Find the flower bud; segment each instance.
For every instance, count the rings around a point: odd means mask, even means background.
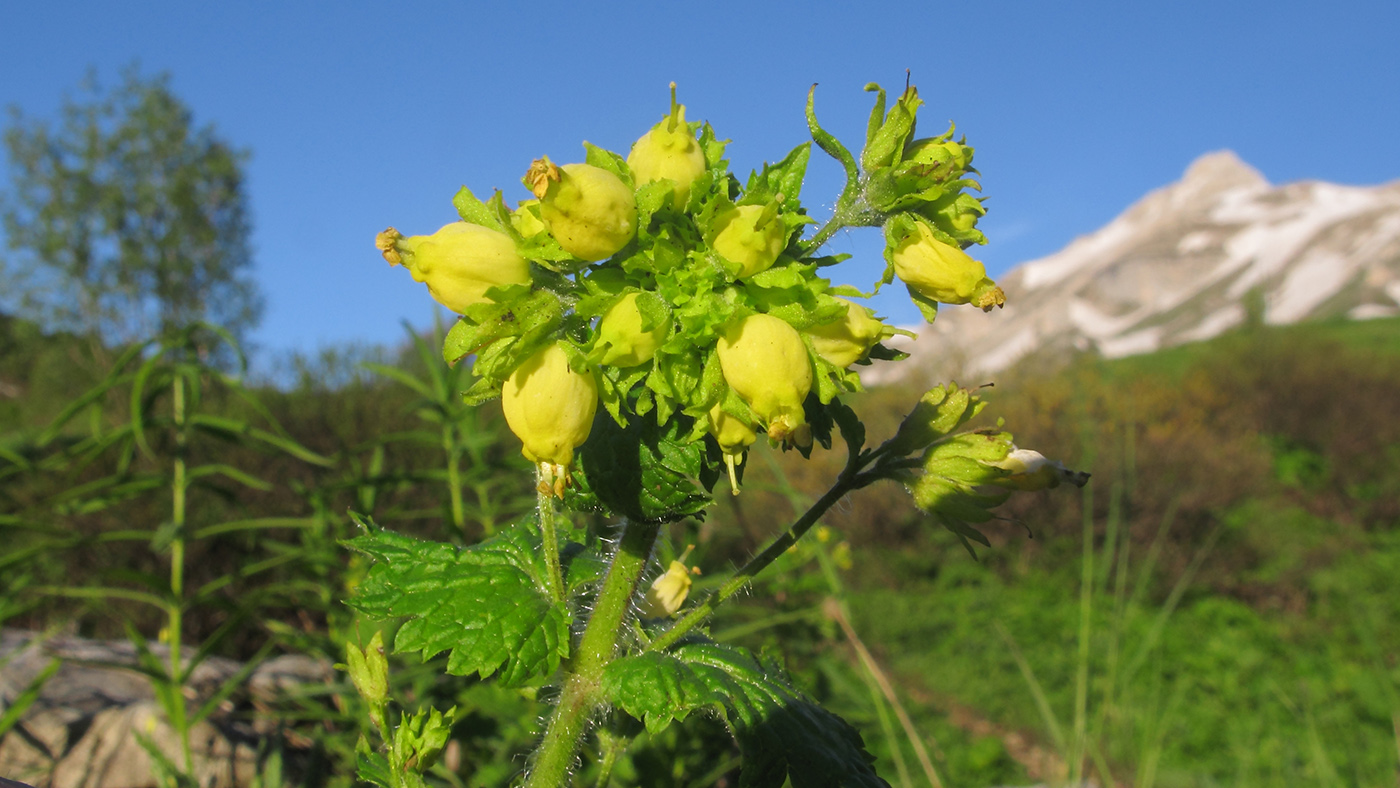
[[[963,192],[947,194],[920,208],[919,212],[938,227],[951,235],[960,237],[974,230],[978,221],[986,212],[980,201],[971,195]]]
[[[714,225],[717,229],[712,245],[716,252],[728,260],[740,265],[739,278],[748,277],[768,269],[774,264],[786,246],[788,232],[783,222],[777,216],[779,204],[775,202],[765,206],[751,205],[737,206],[716,217]]]
[[[671,83],[671,113],[634,143],[626,161],[639,186],[662,179],[669,179],[675,183],[672,207],[676,210],[683,210],[689,198],[691,183],[705,171],[705,155],[685,119],[685,107],[675,102],[675,83]]]
[[[456,313],[464,313],[470,305],[491,301],[485,294],[491,287],[516,284],[528,285],[531,281],[529,265],[519,254],[511,237],[494,229],[459,221],[444,226],[432,235],[404,237],[392,226],[376,236],[376,246],[391,265],[405,265],[414,280],[426,283],[432,298]]]
[[[388,667],[381,632],[376,631],[369,644],[362,650],[349,642],[345,643],[347,652],[346,667],[353,684],[361,696],[373,706],[383,707],[388,698]]]
[[[514,370],[503,385],[502,406],[507,424],[523,444],[522,455],[539,466],[546,485],[559,494],[567,483],[574,450],[589,437],[598,401],[597,384],[592,375],[574,371],[570,366],[568,355],[557,342],[540,349]]]
[[[628,367],[644,364],[650,361],[669,332],[670,323],[659,323],[649,330],[643,328],[643,315],[637,305],[639,294],[634,292],[625,295],[604,314],[598,325],[598,347],[606,347],[597,363],[605,366]]]
[[[539,216],[539,200],[523,200],[510,215],[510,223],[522,237],[529,238],[543,232],[547,229]]]
[[[834,366],[844,369],[864,357],[876,343],[893,335],[893,331],[881,321],[874,317],[874,312],[869,308],[845,299],[836,299],[848,306],[847,311],[843,319],[809,328],[805,331],[811,338],[813,347],[819,355]]]
[[[1005,303],[1005,294],[986,274],[984,266],[957,247],[937,239],[927,224],[920,220],[910,220],[905,226],[912,224],[914,231],[897,240],[890,237],[889,256],[893,264],[896,275],[917,293],[928,299],[948,304],[972,304],[986,311]]]
[[[911,141],[904,149],[903,161],[929,166],[939,172],[945,172],[956,177],[967,171],[973,158],[973,147],[942,137],[935,137]]]
[[[764,424],[770,438],[801,446],[810,445],[811,431],[805,420],[803,405],[813,383],[811,360],[798,332],[783,320],[767,314],[755,314],[729,323],[716,346],[723,376],[728,384],[747,402],[754,413]]]
[[[585,261],[594,262],[610,257],[629,243],[636,233],[637,215],[634,192],[618,176],[606,170],[586,164],[570,164],[559,167],[544,157],[533,162],[524,179],[525,185],[540,199],[539,216],[564,251]]]
[[[908,86],[882,119],[880,114],[885,102],[885,91],[872,82],[865,87],[867,91],[877,91],[879,95],[869,122],[866,146],[861,155],[861,167],[867,173],[892,165],[915,129],[917,110],[923,103],[913,86]]]
[[[743,420],[724,411],[720,403],[716,403],[708,412],[709,432],[716,440],[722,452],[731,483],[731,490],[734,495],[739,495],[736,465],[742,464],[744,455],[749,446],[755,442],[757,436],[752,426]]]
[[[693,547],[688,547],[680,559],[671,561],[667,570],[654,581],[646,594],[642,604],[641,618],[662,618],[672,616],[682,607],[692,585],[691,574],[699,574],[699,568],[687,568],[683,562]]]

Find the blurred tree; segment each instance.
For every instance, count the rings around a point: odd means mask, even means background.
[[[263,302],[251,277],[250,228],[242,167],[249,153],[231,147],[209,126],[194,128],[191,110],[170,90],[168,74],[145,78],[134,65],[124,70],[120,87],[105,93],[90,73],[80,100],[66,99],[59,124],[25,118],[17,108],[10,108],[11,122],[4,135],[11,176],[10,188],[0,195],[0,214],[11,255],[4,263],[0,302],[50,328],[94,332],[109,344],[171,331],[201,320],[221,324],[238,336],[257,322]]]

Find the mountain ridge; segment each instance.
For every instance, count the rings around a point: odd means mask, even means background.
[[[1180,180],[1149,192],[1100,229],[1077,238],[1056,253],[1021,264],[997,280],[1008,295],[1005,310],[987,315],[972,307],[944,307],[933,324],[921,326],[918,339],[900,345],[914,356],[909,366],[941,374],[985,374],[997,372],[1024,358],[1090,350],[1107,357],[1126,356],[1216,336],[1246,320],[1248,298],[1259,297],[1264,323],[1281,324],[1341,315],[1356,319],[1400,315],[1400,180],[1375,186],[1347,186],[1312,180],[1275,185],[1229,150],[1208,153],[1191,162]],[[895,367],[875,368],[872,382],[902,374]]]

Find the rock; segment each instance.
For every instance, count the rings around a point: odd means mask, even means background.
[[[0,702],[7,708],[56,661],[59,665],[15,727],[0,737],[0,774],[33,782],[33,788],[157,788],[152,759],[143,741],[173,763],[182,761],[179,737],[165,720],[148,677],[138,671],[139,655],[133,644],[123,641],[93,641],[70,637],[50,637],[24,630],[0,631]],[[266,751],[277,733],[276,725],[251,723],[235,718],[231,713],[241,701],[266,710],[281,697],[306,685],[329,683],[335,674],[330,663],[302,655],[286,655],[259,664],[229,700],[190,730],[192,772],[201,788],[236,788],[250,784],[259,769],[259,753]],[[244,667],[224,658],[208,658],[195,667],[187,687],[187,709],[192,713]],[[152,644],[152,654],[163,661],[170,659],[168,647]]]

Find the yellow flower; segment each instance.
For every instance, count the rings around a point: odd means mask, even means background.
[[[462,314],[471,305],[491,301],[485,294],[491,287],[515,284],[529,285],[531,281],[529,265],[519,254],[511,237],[494,229],[464,222],[454,222],[443,227],[432,235],[405,237],[391,226],[376,237],[376,246],[391,265],[404,265],[415,280],[426,284],[432,297],[450,310]]]
[[[783,320],[767,314],[755,314],[729,323],[716,346],[724,379],[747,403],[764,425],[770,438],[802,446],[810,445],[811,431],[805,420],[803,403],[810,391],[813,380],[811,361],[799,333]]]
[[[993,485],[1016,490],[1029,491],[1052,489],[1064,482],[1083,488],[1091,475],[1087,473],[1069,470],[1061,462],[1050,460],[1034,450],[1013,448],[1003,460],[990,465],[1008,472],[1008,475],[989,481]]]
[[[745,451],[756,441],[756,434],[753,428],[743,420],[726,413],[717,402],[708,412],[709,432],[716,440],[723,454],[730,480],[732,494],[739,495],[736,465],[742,464]]]
[[[893,331],[874,316],[873,310],[845,299],[837,299],[849,307],[843,319],[809,328],[805,331],[811,338],[813,347],[819,355],[834,366],[844,369],[864,357],[875,344],[893,335]]]
[[[689,198],[691,183],[705,171],[705,156],[685,119],[685,107],[675,102],[675,82],[671,86],[671,113],[634,143],[626,161],[639,186],[658,180],[669,179],[675,183],[672,208],[683,211]]]
[[[544,157],[533,162],[523,181],[540,201],[539,215],[551,234],[565,251],[585,261],[594,262],[610,257],[629,243],[636,233],[637,215],[634,191],[613,173],[587,164],[568,164],[560,167]]]
[[[597,384],[592,374],[575,372],[569,365],[568,355],[557,342],[537,351],[512,372],[503,385],[502,404],[507,424],[523,444],[522,455],[539,466],[545,484],[559,494],[567,483],[575,449],[589,437],[598,401]]]
[[[768,206],[748,205],[735,207],[716,217],[714,225],[718,229],[711,246],[724,258],[741,266],[737,278],[748,277],[770,268],[776,261],[786,246],[788,232],[784,224],[777,216],[778,203],[774,202]]]
[[[983,264],[973,259],[961,249],[937,239],[930,228],[921,220],[912,221],[915,230],[893,244],[890,255],[896,275],[913,290],[928,299],[948,304],[973,304],[987,311],[1005,303],[1005,294],[986,274]]]
[[[598,325],[599,347],[606,347],[597,363],[605,366],[628,367],[640,365],[651,361],[656,351],[665,340],[670,328],[670,323],[660,323],[648,330],[643,330],[643,316],[637,305],[638,293],[627,293],[603,315]]]
[[[660,618],[672,616],[680,609],[687,597],[692,584],[691,574],[700,574],[698,567],[688,569],[683,562],[694,546],[689,546],[679,560],[671,561],[667,570],[654,581],[647,592],[641,606],[641,617],[646,618]]]

